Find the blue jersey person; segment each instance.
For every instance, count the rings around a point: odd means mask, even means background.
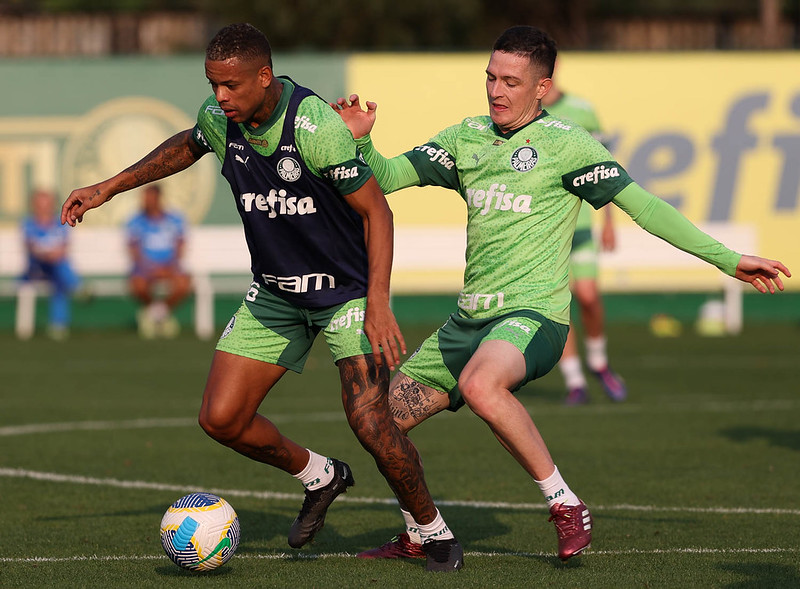
[[[55,339],[63,339],[68,333],[71,318],[70,299],[71,295],[81,284],[81,280],[72,267],[68,258],[68,239],[66,227],[61,224],[57,214],[55,197],[51,192],[38,190],[31,195],[31,215],[23,220],[22,230],[27,256],[27,267],[22,277],[23,281],[45,281],[50,284],[52,289],[49,306],[49,322],[48,333]]]
[[[162,202],[161,187],[152,183],[143,190],[141,211],[131,218],[127,224],[128,247],[133,264],[129,285],[131,294],[142,306],[137,316],[139,332],[145,338],[177,335],[179,326],[173,315],[173,311],[189,294],[190,278],[181,265],[185,240],[185,222],[180,214],[165,209]],[[159,291],[160,286],[165,290],[163,297]]]

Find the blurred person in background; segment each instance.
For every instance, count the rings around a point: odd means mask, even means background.
[[[136,316],[140,336],[149,339],[156,337],[175,337],[179,331],[179,325],[172,312],[189,294],[191,283],[189,275],[183,269],[182,262],[185,246],[185,221],[180,213],[166,210],[163,205],[161,187],[156,184],[149,184],[142,192],[141,210],[126,223],[127,242],[132,264],[129,286],[132,296],[142,305]]]
[[[274,76],[270,43],[261,31],[241,22],[222,28],[206,48],[205,72],[213,93],[200,107],[195,127],[174,135],[134,165],[98,184],[73,190],[62,207],[61,221],[75,227],[87,212],[123,192],[184,170],[209,153],[215,154],[230,185],[251,255],[253,281],[240,307],[218,340],[198,419],[206,434],[250,459],[287,471],[305,487],[305,500],[289,532],[288,544],[295,549],[307,544],[323,526],[328,506],[355,481],[346,462],[316,453],[288,439],[259,409],[266,396],[289,369],[301,373],[315,337],[322,331],[340,373],[342,400],[350,427],[375,460],[382,475],[419,522],[430,571],[458,570],[463,563],[462,549],[440,515],[427,489],[416,449],[393,421],[387,397],[391,371],[406,347],[388,301],[393,248],[393,218],[385,198],[345,124],[317,95],[286,77]]]
[[[53,193],[43,190],[37,190],[30,196],[31,215],[22,220],[22,230],[27,256],[27,268],[22,277],[22,281],[46,281],[51,287],[49,306],[48,336],[60,341],[68,336],[71,318],[71,295],[81,287],[82,281],[72,267],[68,257],[68,235],[66,229],[59,221],[55,197]]]
[[[559,362],[569,329],[569,254],[577,219],[583,200],[598,209],[613,202],[644,229],[766,293],[784,289],[780,273],[791,275],[782,262],[736,253],[702,232],[669,204],[639,187],[602,144],[580,127],[547,114],[541,104],[551,87],[557,51],[554,40],[536,27],[518,26],[506,30],[495,42],[485,73],[489,115],[471,117],[438,133],[426,143],[393,158],[384,158],[375,148],[369,135],[375,123],[377,103],[366,101],[367,111],[361,109],[358,94],[332,104],[348,125],[385,194],[411,186],[434,185],[456,190],[468,206],[465,281],[454,313],[401,366],[390,387],[390,404],[396,422],[404,434],[442,410],[456,411],[465,404],[486,422],[497,439],[528,473],[544,497],[557,533],[559,558],[566,560],[584,551],[591,543],[593,521],[588,507],[566,483],[528,411],[514,395],[521,386],[548,373]],[[398,496],[406,530],[382,546],[359,554],[359,558],[418,558],[424,555],[418,524]],[[580,436],[579,424],[574,425],[574,434]]]
[[[590,372],[598,379],[608,397],[615,402],[625,401],[627,394],[627,388],[622,378],[609,367],[606,341],[603,303],[598,284],[598,248],[592,233],[592,207],[584,202],[581,206],[577,219],[570,254],[570,289],[578,304],[584,333],[584,343],[586,350],[586,362]],[[567,119],[581,126],[605,146],[599,120],[591,104],[582,98],[562,90],[554,83],[550,90],[542,99],[542,105],[546,112],[561,119]],[[572,322],[559,365],[567,389],[566,404],[571,405],[583,404],[589,401],[587,381],[582,368],[574,326]],[[600,246],[605,251],[613,251],[616,244],[611,207],[603,207],[601,214],[603,220],[600,235]]]

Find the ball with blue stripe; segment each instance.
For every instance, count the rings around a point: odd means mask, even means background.
[[[161,543],[168,557],[179,566],[194,571],[207,571],[219,567],[230,559],[238,546],[240,535],[239,519],[233,507],[221,497],[208,492],[196,492],[181,497],[168,508],[161,522]]]

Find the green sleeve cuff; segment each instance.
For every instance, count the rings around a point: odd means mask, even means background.
[[[387,194],[406,187],[420,185],[420,179],[412,164],[405,155],[400,155],[390,159],[386,158],[378,152],[371,140],[370,135],[366,135],[355,140],[356,144],[370,167],[383,192]]]

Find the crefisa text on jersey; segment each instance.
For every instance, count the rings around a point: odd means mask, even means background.
[[[287,192],[283,189],[277,190],[272,188],[266,196],[262,194],[252,193],[253,192],[240,194],[240,201],[245,212],[251,212],[255,209],[263,212],[267,212],[269,218],[274,218],[279,215],[304,215],[316,213],[317,211],[313,198],[310,196],[300,198],[293,196],[288,196]]]

